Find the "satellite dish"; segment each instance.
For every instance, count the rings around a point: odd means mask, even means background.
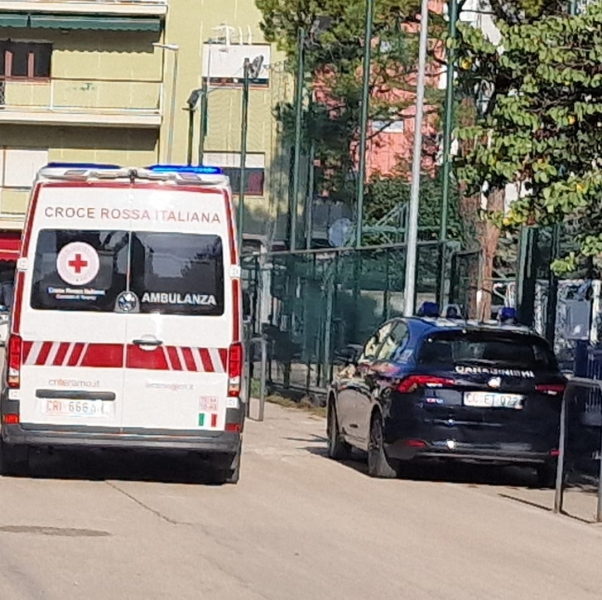
[[[328,240],[332,247],[343,247],[348,239],[349,231],[353,225],[352,221],[347,218],[340,218],[331,225],[328,231]]]

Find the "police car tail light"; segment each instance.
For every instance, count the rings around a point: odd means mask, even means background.
[[[402,393],[410,393],[415,391],[416,389],[424,387],[429,388],[440,388],[452,386],[455,384],[455,380],[429,375],[411,375],[400,382],[396,389]]]
[[[16,335],[11,335],[8,342],[8,349],[7,358],[8,368],[7,383],[9,388],[18,388],[20,385],[20,375],[22,359],[22,340],[20,336]]]
[[[243,366],[243,347],[241,343],[235,343],[230,346],[228,357],[228,396],[233,397],[238,397],[241,392],[241,385]]]
[[[552,396],[558,396],[563,394],[565,390],[565,384],[541,384],[536,386],[536,390],[537,392]]]

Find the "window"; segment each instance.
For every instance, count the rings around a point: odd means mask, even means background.
[[[258,74],[251,82],[253,86],[269,86],[269,70],[268,66],[271,62],[271,47],[266,44],[227,44],[207,43],[203,45],[202,70],[202,76],[214,85],[241,85],[244,75],[244,65],[246,58],[251,61],[263,57],[262,66]]]
[[[0,187],[27,189],[31,187],[38,171],[48,163],[48,150],[34,149],[26,149],[0,148]]]
[[[387,337],[396,323],[394,322],[388,322],[379,329],[368,341],[364,347],[364,349],[359,359],[360,362],[373,361],[376,357],[379,349],[382,343]]]
[[[140,299],[140,312],[185,315],[221,315],[224,311],[224,275],[222,241],[220,237],[213,235],[206,235],[171,233],[140,232],[132,234],[132,249],[131,253],[132,271],[131,289]]]
[[[140,312],[185,315],[222,315],[224,310],[224,276],[222,242],[219,236],[154,232],[131,233],[124,231],[84,231],[42,230],[39,234],[36,250],[30,307],[40,310],[115,312],[115,303],[120,293],[129,289],[137,295],[140,303]],[[66,282],[59,273],[59,254],[66,246],[76,242],[93,247],[83,256],[74,250],[73,261],[64,264],[75,269],[82,265],[85,269],[94,251],[98,257],[98,269],[93,279],[81,285]],[[132,266],[128,282],[128,262]]]
[[[425,340],[421,349],[419,360],[420,364],[449,367],[460,365],[537,370],[557,370],[557,362],[546,342],[536,337],[523,335],[514,335],[497,331],[493,332],[474,331],[470,332],[453,331],[433,335]]]
[[[260,153],[247,154],[245,177],[245,194],[249,196],[263,196],[265,185],[265,155]],[[222,168],[224,172],[230,179],[232,190],[234,194],[239,194],[241,189],[240,166],[240,153],[214,152],[207,152],[205,155],[205,164]]]
[[[396,120],[388,121],[376,120],[378,121],[372,121],[371,126],[373,132],[384,133],[405,133],[405,121],[401,119]]]
[[[379,351],[378,350],[377,360],[382,361],[395,361],[404,350],[409,338],[408,328],[404,322],[397,322],[394,326],[390,334],[388,335]]]
[[[43,230],[39,233],[35,258],[30,307],[41,310],[87,311],[94,312],[114,312],[117,296],[126,289],[126,282],[128,243],[128,233],[124,231],[83,231]],[[64,247],[74,242],[82,242],[91,246],[97,252],[99,259],[99,267],[97,275],[84,286],[73,286],[64,281],[58,273],[57,260],[59,253]]]
[[[46,79],[50,77],[51,73],[51,64],[52,44],[44,43],[0,41],[0,77],[7,78],[40,79]]]

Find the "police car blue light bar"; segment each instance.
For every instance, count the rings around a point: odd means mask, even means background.
[[[51,169],[83,169],[88,170],[92,169],[113,170],[122,168],[118,165],[109,164],[89,163],[78,163],[56,162],[52,162],[47,164],[44,168]]]
[[[185,174],[208,175],[220,175],[224,173],[219,167],[199,166],[168,165],[158,164],[147,167],[148,170],[157,173],[180,173]]]
[[[418,316],[422,317],[433,318],[438,318],[440,315],[440,309],[438,304],[434,302],[424,302],[418,311]]]
[[[512,307],[502,307],[499,312],[498,318],[501,323],[512,324],[516,324],[517,316],[516,309]]]

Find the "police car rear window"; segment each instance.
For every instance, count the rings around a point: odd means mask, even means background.
[[[137,295],[140,301],[140,312],[179,315],[221,315],[224,311],[224,274],[222,241],[220,236],[176,233],[137,232],[132,234],[131,254],[132,266],[131,290]]]
[[[221,315],[224,311],[224,275],[222,242],[219,236],[193,234],[113,231],[41,230],[38,236],[34,266],[31,299],[31,308],[43,310],[115,312],[117,297],[128,289],[138,296],[140,312],[180,315]]]
[[[114,312],[117,296],[126,289],[129,233],[122,231],[113,231],[41,230],[38,236],[34,265],[31,298],[31,308],[42,310],[70,310],[77,311]]]
[[[425,340],[419,352],[419,364],[437,367],[455,367],[461,365],[468,367],[485,367],[536,370],[557,370],[558,366],[553,353],[545,341],[535,336],[496,331],[449,331],[430,335]]]

